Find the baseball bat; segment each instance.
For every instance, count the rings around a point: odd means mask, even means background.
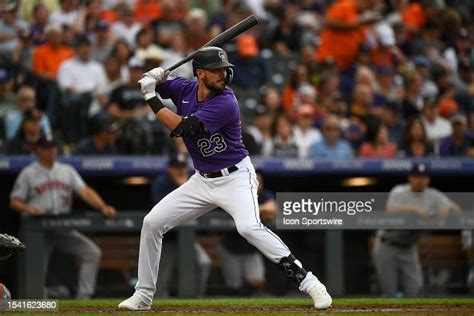
[[[166,71],[171,71],[177,68],[192,59],[198,50],[204,47],[211,46],[220,46],[226,42],[232,39],[238,35],[244,32],[259,23],[256,15],[252,15],[218,35],[200,48],[196,51],[195,51],[167,69]]]

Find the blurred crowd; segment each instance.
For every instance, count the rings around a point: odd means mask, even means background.
[[[252,14],[258,16],[260,24],[224,47],[236,68],[232,87],[240,103],[242,118],[243,140],[252,155],[301,158],[400,157],[474,157],[474,2],[469,0],[249,0],[0,0],[0,152],[7,154],[32,154],[36,143],[42,136],[54,136],[63,154],[92,155],[146,155],[185,151],[182,140],[169,138],[169,132],[159,125],[143,99],[137,81],[145,71],[158,66],[167,68],[223,31]],[[175,70],[173,75],[193,78],[192,67],[189,63]]]

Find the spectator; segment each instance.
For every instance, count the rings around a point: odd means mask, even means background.
[[[368,115],[372,111],[373,107],[374,98],[373,91],[370,85],[364,84],[359,84],[355,86],[352,99],[351,110],[352,115],[358,118],[362,118]]]
[[[185,41],[185,36],[183,32],[179,30],[180,31],[174,31],[171,35],[170,42],[170,46],[168,50],[166,50],[166,57],[161,66],[165,69],[170,67],[184,58],[187,53],[187,44]],[[192,63],[186,63],[181,66],[173,71],[174,75],[178,77],[182,77],[190,79],[194,76],[192,68]]]
[[[459,61],[465,59],[472,59],[473,49],[473,43],[472,45],[473,38],[467,29],[462,28],[457,35],[454,45],[452,47],[448,47],[443,53],[444,57],[448,64],[451,72],[455,74],[457,73]]]
[[[438,89],[435,83],[431,80],[430,75],[431,68],[431,63],[429,59],[423,56],[418,56],[414,58],[415,71],[422,77],[423,82],[420,93],[423,98],[432,98],[436,97],[438,93]]]
[[[417,249],[417,242],[421,236],[420,231],[412,230],[382,230],[377,232],[377,236],[373,250],[373,257],[382,296],[395,297],[399,290],[403,291],[404,296],[411,297],[419,295],[423,285],[423,277]],[[415,214],[423,218],[431,216],[445,217],[459,208],[448,197],[439,191],[429,187],[430,177],[427,165],[418,163],[413,165],[408,178],[408,184],[397,185],[390,192],[386,208],[387,213]]]
[[[113,48],[113,40],[111,36],[110,28],[108,23],[104,21],[99,21],[95,26],[95,31],[92,37],[91,56],[92,59],[100,63],[103,63],[111,53]]]
[[[255,113],[253,125],[247,127],[247,131],[253,138],[259,147],[259,151],[260,155],[265,156],[271,156],[273,149],[273,144],[271,128],[272,123],[271,116],[266,106],[262,105],[258,105],[255,110]]]
[[[76,0],[60,0],[60,9],[52,13],[49,18],[49,22],[52,24],[62,26],[67,26],[78,32],[82,31],[82,21],[83,17],[81,12],[77,9]]]
[[[450,119],[452,126],[452,135],[444,139],[440,142],[440,146],[439,150],[440,156],[453,156],[464,157],[462,156],[474,157],[474,137],[466,132],[467,120],[465,116],[461,114],[456,114]]]
[[[376,114],[381,121],[388,129],[389,141],[395,144],[399,144],[401,140],[402,134],[404,127],[404,122],[401,121],[397,110],[396,104],[389,102],[388,104],[383,106],[379,107]]]
[[[93,136],[87,137],[81,140],[78,144],[75,150],[74,155],[112,155],[117,154],[116,144],[117,135],[119,128],[118,123],[106,118],[100,117],[102,116],[97,116],[94,123],[95,127],[93,131]]]
[[[58,77],[58,82],[60,87],[65,95],[65,100],[67,108],[68,118],[67,136],[69,142],[74,143],[87,134],[87,121],[89,116],[89,112],[96,112],[105,106],[106,102],[107,81],[104,70],[102,65],[91,59],[91,41],[86,37],[82,35],[75,39],[75,57],[66,61],[60,66]]]
[[[149,28],[141,28],[143,29],[139,30],[135,37],[135,53],[138,57],[139,56],[144,53],[149,49],[159,49],[161,48],[157,45],[153,43],[153,33],[151,29]]]
[[[296,17],[299,9],[298,4],[288,4],[284,7],[280,7],[278,14],[278,24],[272,35],[271,42],[274,43],[273,49],[280,55],[287,55],[294,51],[299,51],[301,44],[301,38],[302,30],[300,26],[296,23]]]
[[[70,214],[74,192],[86,202],[107,217],[113,217],[116,213],[115,208],[107,205],[94,189],[86,185],[75,169],[68,165],[56,161],[57,153],[56,143],[51,139],[42,138],[37,144],[36,152],[38,159],[22,170],[17,179],[10,195],[10,208],[19,213],[30,216],[50,215],[54,216]],[[101,255],[101,250],[87,237],[75,230],[66,231],[58,230],[47,230],[45,234],[45,244],[47,251],[43,259],[48,259],[54,249],[79,257],[81,264],[79,269],[77,299],[90,299],[95,291],[96,276],[98,271]],[[39,271],[44,279],[47,271]]]
[[[135,20],[143,24],[143,25],[147,25],[151,22],[158,19],[162,18],[162,12],[161,3],[151,0],[136,0],[135,3]]]
[[[275,87],[267,86],[264,90],[264,92],[262,98],[262,103],[267,109],[273,121],[277,114],[281,111],[282,107],[282,97],[280,93]]]
[[[395,69],[390,66],[378,66],[375,71],[377,78],[379,98],[383,98],[384,103],[391,103],[389,102],[400,104],[402,103],[404,96],[404,92],[401,77],[395,74]],[[378,105],[383,105],[382,103]]]
[[[8,68],[0,67],[0,119],[2,119],[7,113],[16,109],[15,103],[17,102],[17,97],[13,90],[14,83],[11,76],[11,73]]]
[[[119,16],[120,17],[118,21],[114,22],[111,28],[112,33],[116,39],[120,39],[125,41],[129,47],[134,48],[135,46],[135,42],[136,36],[142,27],[141,23],[134,21],[134,11],[129,7],[126,4],[122,9]]]
[[[44,44],[48,41],[45,33],[45,29],[48,23],[49,19],[49,13],[47,7],[41,2],[35,4],[32,11],[33,15],[33,20],[30,29],[31,35],[33,39],[34,46],[39,46]]]
[[[33,54],[33,70],[35,74],[45,79],[54,81],[56,79],[60,65],[66,60],[72,57],[74,53],[71,49],[63,44],[62,39],[62,29],[58,25],[48,24],[45,29],[45,31],[47,42],[36,49]]]
[[[412,118],[408,123],[405,128],[401,142],[400,146],[400,150],[401,154],[407,157],[426,157],[431,156],[435,153],[433,147],[429,141],[427,137],[426,131],[422,121],[416,118]]]
[[[362,157],[367,158],[371,157],[376,158],[393,158],[396,154],[396,145],[390,142],[388,136],[388,132],[387,128],[383,123],[379,122],[375,122],[374,124],[369,124],[367,129],[366,140],[362,145],[359,151],[359,156]]]
[[[106,77],[107,82],[106,87],[107,87],[106,91],[107,99],[109,99],[112,91],[116,88],[128,82],[129,78],[129,72],[127,67],[127,75],[123,74],[125,73],[121,71],[120,61],[117,57],[113,55],[109,55],[104,62],[104,69]]]
[[[46,106],[47,115],[54,126],[59,122],[61,98],[61,91],[56,81],[60,67],[64,61],[73,57],[74,53],[70,48],[65,45],[63,39],[64,33],[60,26],[48,24],[45,29],[47,42],[34,50],[32,60],[32,68],[34,73],[37,77],[37,81],[35,87],[38,93],[38,104]]]
[[[17,101],[17,107],[15,110],[8,112],[5,118],[5,133],[7,140],[12,139],[17,132],[22,121],[24,114],[28,111],[35,108],[36,102],[36,93],[32,86],[24,86],[19,88],[18,92]],[[41,127],[46,137],[52,135],[52,129],[48,117],[45,115],[40,115],[40,121]]]
[[[328,8],[325,27],[321,34],[321,43],[317,52],[317,59],[321,62],[330,57],[335,59],[338,69],[342,71],[346,70],[350,68],[356,57],[360,46],[364,40],[365,27],[379,20],[379,15],[367,11],[371,9],[371,1],[365,0],[342,0],[334,3]]]
[[[186,38],[186,42],[189,48],[194,51],[201,47],[210,40],[209,34],[206,30],[207,20],[207,16],[205,11],[199,8],[195,8],[190,10],[187,15],[185,19],[185,28],[184,33]]]
[[[314,143],[320,142],[322,138],[321,133],[318,129],[313,127],[314,121],[314,117],[315,113],[314,108],[310,105],[306,104],[302,104],[297,107],[297,116],[296,125],[293,129],[294,138],[298,148],[298,158],[307,158],[309,149]]]
[[[292,125],[286,115],[281,114],[276,117],[274,125],[273,153],[272,156],[283,158],[294,158],[298,157],[298,147],[294,138],[292,131]]]
[[[175,32],[184,32],[184,23],[182,18],[179,12],[179,5],[176,4],[178,3],[166,1],[162,3],[162,10],[163,12],[161,20],[156,20],[152,22],[152,26],[155,32],[155,37],[154,42],[159,45],[163,47],[169,46],[172,40],[173,36]],[[187,44],[187,41],[184,42]]]
[[[420,74],[414,72],[410,72],[405,78],[404,82],[405,92],[406,90],[404,99],[402,103],[402,115],[403,119],[408,120],[419,115],[423,107],[422,89],[423,87],[423,79]]]
[[[28,29],[28,24],[20,18],[17,14],[18,7],[16,2],[10,2],[8,3],[4,3],[3,10],[2,18],[0,20],[0,57],[4,57],[6,61],[10,60],[12,54],[18,44],[19,38],[19,31]]]
[[[229,59],[239,71],[234,73],[232,84],[238,88],[245,89],[254,89],[263,86],[267,82],[265,60],[259,55],[259,48],[256,39],[251,35],[245,35],[245,34],[238,37],[237,42],[237,54],[233,54],[229,56]]]
[[[180,154],[169,157],[168,167],[166,173],[155,178],[151,187],[151,197],[154,203],[160,202],[167,194],[176,189],[187,181],[189,177],[188,163],[185,155]],[[157,285],[157,290],[156,295],[159,297],[168,297],[171,283],[176,275],[174,271],[177,265],[178,243],[176,239],[176,235],[172,231],[167,233],[167,237],[163,244],[159,273],[158,277],[160,281]],[[209,256],[199,243],[195,240],[194,247],[199,270],[198,285],[198,296],[204,296],[206,292],[209,273],[210,271],[211,260]]]
[[[309,158],[328,158],[330,159],[335,158],[337,159],[342,158],[353,158],[353,151],[348,141],[341,137],[341,126],[340,121],[338,117],[334,115],[330,115],[326,117],[323,123],[322,129],[323,139],[313,145],[309,150]]]
[[[219,252],[222,263],[222,271],[225,283],[227,287],[232,289],[236,294],[245,295],[252,295],[261,294],[265,286],[265,267],[262,256],[255,247],[251,245],[236,232],[229,232],[224,234]],[[264,188],[263,176],[257,172],[258,188],[258,201],[261,219],[263,223],[274,221],[276,217],[277,207],[276,201],[273,193]]]
[[[223,0],[221,10],[213,14],[208,24],[211,36],[212,38],[216,35],[221,33],[228,28],[230,17],[235,11],[238,3],[232,0]]]
[[[423,109],[422,120],[424,126],[426,130],[428,140],[436,146],[438,146],[440,140],[451,135],[452,131],[451,125],[449,121],[439,116],[439,104],[437,100],[431,99],[426,99]]]
[[[108,112],[111,117],[121,122],[120,136],[117,143],[119,151],[126,154],[141,154],[148,153],[151,149],[153,142],[153,137],[150,123],[146,118],[150,110],[143,98],[138,81],[144,72],[144,61],[137,57],[132,57],[129,62],[130,72],[130,77],[129,81],[113,90],[110,97],[110,103],[108,108]]]
[[[6,150],[6,154],[29,155],[35,153],[35,147],[40,138],[45,136],[40,123],[43,114],[34,108],[29,108],[22,116],[19,128],[14,137],[8,142]]]
[[[120,74],[123,79],[127,81],[129,80],[129,73],[128,64],[130,57],[132,57],[133,53],[130,48],[126,41],[118,39],[115,43],[112,50],[111,55],[117,58],[119,62],[120,66]]]
[[[309,83],[308,73],[306,68],[302,65],[298,65],[298,66],[290,70],[289,74],[289,78],[283,90],[283,104],[284,108],[288,110],[294,105],[296,101],[296,97],[298,89],[305,84]]]

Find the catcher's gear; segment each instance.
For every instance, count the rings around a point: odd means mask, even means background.
[[[18,250],[22,250],[26,248],[25,246],[20,240],[13,236],[6,234],[0,234],[0,260],[4,260],[10,257],[14,252]]]

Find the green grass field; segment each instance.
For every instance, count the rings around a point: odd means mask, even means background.
[[[213,299],[208,298],[204,299],[188,299],[156,300],[153,305],[152,312],[120,312],[116,307],[120,299],[77,301],[70,300],[64,301],[59,301],[59,311],[55,313],[33,313],[37,315],[67,314],[80,315],[99,315],[110,314],[131,315],[149,314],[192,315],[280,315],[284,316],[297,315],[428,315],[474,315],[474,298],[432,299],[379,299],[375,298],[345,299],[335,299],[331,309],[324,311],[316,311],[312,306],[311,299],[301,298],[219,298]],[[24,315],[27,313],[8,312],[8,315]]]

